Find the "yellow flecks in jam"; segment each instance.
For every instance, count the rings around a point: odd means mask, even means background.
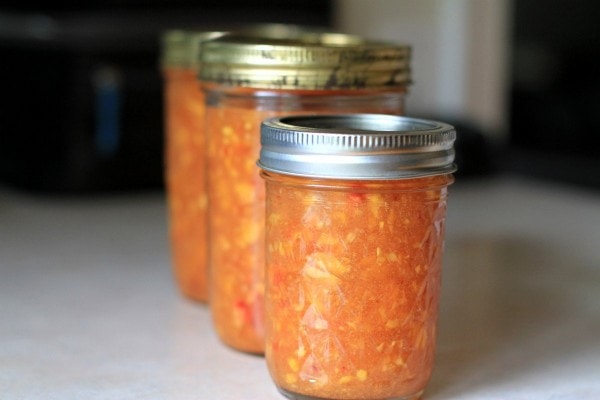
[[[389,329],[393,329],[398,327],[399,325],[400,327],[400,320],[396,319],[392,319],[394,320],[388,320],[385,325],[386,328]]]
[[[231,139],[235,133],[233,127],[229,126],[224,126],[222,130],[223,137],[228,140],[232,140]]]
[[[268,223],[272,225],[274,225],[278,224],[282,222],[282,215],[273,213],[268,216]]]
[[[300,346],[297,351],[297,354],[298,358],[303,358],[306,354],[306,350],[304,346]]]
[[[290,384],[296,383],[298,379],[298,377],[296,374],[292,373],[287,373],[285,377],[285,381]]]
[[[364,381],[367,379],[368,373],[367,371],[363,369],[359,369],[356,373],[356,376],[359,381]]]
[[[346,236],[346,242],[349,244],[353,243],[356,237],[357,233],[354,231],[350,231]]]
[[[241,229],[238,242],[242,246],[249,245],[253,243],[258,239],[260,232],[260,227],[255,224],[251,224]]]
[[[339,238],[334,235],[328,233],[325,233],[321,234],[317,241],[317,246],[320,248],[326,248],[329,246],[336,244],[339,240]]]
[[[389,262],[398,262],[399,260],[399,259],[396,253],[392,252],[391,252],[387,254],[386,257]]]
[[[299,366],[298,361],[294,358],[289,358],[288,361],[288,365],[293,372],[298,372],[299,370]]]
[[[283,256],[285,255],[285,247],[283,243],[281,242],[279,242],[278,251],[279,254]]]
[[[244,183],[234,184],[234,189],[236,193],[236,196],[243,201],[252,201],[254,200],[255,192],[254,188],[252,185]]]
[[[402,357],[399,357],[394,360],[394,364],[401,367],[405,367],[407,365]]]
[[[377,194],[370,194],[368,197],[368,202],[370,211],[373,218],[378,219],[383,201],[383,197]]]

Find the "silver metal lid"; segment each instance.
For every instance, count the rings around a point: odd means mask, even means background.
[[[456,137],[456,131],[452,126],[442,122],[383,114],[347,114],[343,115],[311,115],[278,117],[265,120],[261,126],[261,150],[258,165],[264,170],[291,175],[321,178],[348,179],[400,179],[445,174],[455,172],[453,143]]]

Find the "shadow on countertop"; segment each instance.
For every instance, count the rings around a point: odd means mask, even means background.
[[[462,398],[476,398],[481,389],[490,394],[496,387],[500,393],[508,388],[519,391],[519,385],[542,374],[560,377],[568,364],[577,366],[580,357],[592,349],[600,349],[600,316],[594,308],[600,301],[599,290],[600,274],[588,265],[595,260],[578,259],[575,253],[567,251],[554,243],[545,243],[533,237],[489,236],[450,238],[447,246],[449,263],[445,266],[443,283],[436,364],[425,398],[431,400]],[[559,380],[547,382],[548,390],[559,389],[552,387]],[[556,367],[558,372],[547,372]]]

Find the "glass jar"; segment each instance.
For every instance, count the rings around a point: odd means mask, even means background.
[[[297,114],[370,112],[403,114],[409,77],[409,60],[410,50],[407,46],[369,42],[354,36],[338,34],[306,34],[292,40],[257,40],[232,36],[220,38],[204,46],[202,58],[203,66],[201,75],[207,100],[206,118],[208,135],[209,195],[211,210],[209,217],[209,249],[211,270],[210,303],[215,329],[223,342],[238,350],[260,354],[264,352],[264,186],[255,163],[260,150],[260,122],[266,118],[284,114]]]
[[[181,293],[188,298],[202,302],[208,302],[208,260],[207,217],[206,136],[204,128],[205,96],[199,85],[198,76],[200,69],[200,54],[203,43],[228,34],[226,31],[168,30],[161,36],[161,67],[164,79],[165,109],[165,180],[167,196],[169,231],[172,261],[176,282]],[[234,30],[250,37],[285,37],[296,36],[309,31],[308,27],[289,24],[277,24],[271,23],[236,26]]]
[[[167,197],[170,245],[175,279],[181,293],[188,298],[202,302],[208,301],[207,256],[207,201],[206,178],[206,137],[204,133],[204,121],[205,99],[198,82],[199,51],[201,42],[223,35],[218,32],[203,32],[179,30],[172,30],[165,33],[162,38],[162,70],[164,81],[165,107],[165,181]]]
[[[349,116],[295,116],[268,120],[262,126],[262,148],[259,163],[266,182],[266,359],[271,376],[280,391],[291,399],[419,399],[433,369],[448,184],[453,183],[455,130],[447,124],[398,116],[357,114]]]

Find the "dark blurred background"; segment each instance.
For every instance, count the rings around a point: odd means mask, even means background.
[[[600,2],[589,0],[560,1],[554,0],[541,3],[533,0],[514,1],[514,16],[512,33],[514,40],[511,53],[510,120],[509,142],[511,151],[510,167],[516,172],[559,181],[600,188],[600,77]]]
[[[395,38],[396,33],[383,31],[376,18],[387,19],[400,28],[399,41],[406,41],[401,32],[442,36],[442,30],[425,23],[408,26],[411,2],[310,1],[170,0],[52,1],[4,0],[0,8],[0,184],[40,193],[93,193],[110,191],[162,189],[163,145],[162,79],[159,67],[159,35],[167,28],[220,30],[251,23],[289,23],[335,29],[377,38]],[[415,98],[414,115],[447,120],[458,127],[457,157],[460,179],[485,178],[493,174],[508,172],[600,189],[600,123],[595,114],[600,112],[599,24],[600,4],[594,0],[546,1],[521,0],[442,2],[412,2],[416,16],[430,15],[440,20],[439,13],[452,22],[461,11],[470,11],[470,17],[447,27],[457,32],[457,37],[445,35],[444,40],[455,40],[438,46],[415,46],[415,83],[408,98],[409,112]],[[455,24],[468,24],[480,14],[493,18],[499,3],[506,15],[498,24],[501,35],[502,72],[483,77],[476,52],[466,53],[461,62],[474,60],[476,75],[464,72],[466,84],[479,85],[472,78],[493,80],[502,77],[495,104],[503,104],[495,123],[486,123],[485,113],[469,113],[469,90],[463,96],[466,100],[446,109],[426,99],[438,96],[426,86],[434,80],[452,80],[442,69],[438,76],[429,76],[423,57],[453,46],[462,50],[484,46],[477,41],[486,39]],[[357,16],[355,23],[345,17],[350,12]],[[397,7],[397,16],[385,11],[390,7]],[[367,10],[374,19],[367,19]]]

